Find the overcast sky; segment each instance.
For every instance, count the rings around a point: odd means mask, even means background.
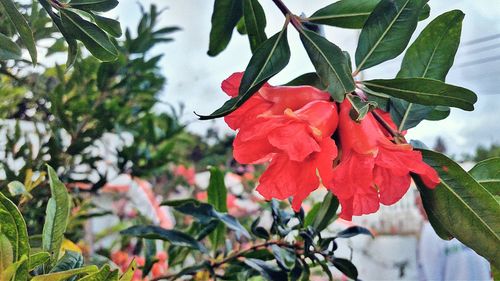
[[[477,145],[482,144],[500,143],[500,90],[495,85],[500,76],[500,0],[430,0],[431,14],[430,18],[420,23],[414,37],[434,18],[444,12],[454,9],[461,9],[466,15],[463,23],[462,42],[453,67],[447,77],[447,83],[458,85],[471,89],[480,97],[474,112],[467,112],[452,108],[451,115],[445,120],[437,122],[424,122],[417,128],[410,130],[409,138],[419,139],[432,146],[437,136],[441,135],[445,140],[450,153],[459,155],[465,152],[472,152]],[[202,134],[209,126],[215,126],[223,133],[231,133],[222,121],[197,121],[193,111],[202,114],[208,114],[222,105],[227,98],[220,89],[220,82],[234,72],[243,71],[251,56],[247,38],[235,32],[227,49],[217,57],[210,57],[206,54],[208,42],[213,1],[203,0],[165,0],[149,1],[141,0],[146,7],[155,2],[159,8],[167,8],[160,18],[161,25],[177,25],[183,30],[173,35],[175,42],[162,45],[154,50],[154,54],[163,53],[162,68],[168,80],[161,99],[174,105],[185,103],[183,120],[191,122],[188,129]],[[314,70],[294,30],[290,28],[288,35],[293,57],[286,69],[271,80],[271,84],[278,84],[286,82],[299,75]],[[353,55],[356,48],[358,31],[326,27],[326,37]],[[121,1],[114,13],[124,26],[134,28],[140,17],[137,1]],[[266,31],[269,37],[280,29],[284,20],[283,16],[270,0],[260,0],[268,17]],[[392,78],[398,72],[402,56],[375,67],[364,74],[366,78]],[[294,13],[310,15],[316,10],[332,2],[323,0],[310,1],[298,0],[283,0]]]

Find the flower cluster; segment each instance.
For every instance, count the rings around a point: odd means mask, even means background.
[[[341,217],[350,221],[352,216],[372,213],[378,210],[380,203],[387,205],[397,202],[406,192],[410,185],[411,178],[410,173],[418,174],[429,188],[435,187],[439,182],[438,174],[422,160],[421,153],[413,150],[408,143],[395,143],[390,135],[377,122],[371,112],[362,121],[356,122],[350,117],[351,105],[348,99],[339,105],[331,101],[329,94],[310,86],[285,87],[266,84],[239,108],[224,118],[231,129],[239,130],[233,144],[235,160],[243,164],[271,163],[260,178],[257,191],[267,199],[275,198],[280,200],[291,198],[293,210],[299,210],[302,202],[309,194],[320,186],[324,186],[338,197],[342,205]],[[231,97],[237,96],[243,73],[235,73],[221,84],[223,91]],[[388,124],[394,125],[390,117],[381,113]]]

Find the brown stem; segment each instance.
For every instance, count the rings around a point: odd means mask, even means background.
[[[293,14],[283,2],[282,0],[272,0],[275,4],[278,7],[285,17],[289,18],[290,22],[296,29],[300,31],[302,28],[302,24],[300,18]]]

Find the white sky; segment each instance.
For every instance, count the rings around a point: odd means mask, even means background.
[[[468,88],[478,93],[479,99],[474,112],[467,112],[452,108],[451,115],[445,120],[437,122],[425,122],[408,133],[409,138],[419,139],[432,146],[439,135],[444,138],[450,153],[460,155],[465,152],[472,152],[478,144],[488,145],[494,142],[500,142],[500,90],[494,86],[500,75],[500,0],[430,0],[431,14],[430,18],[420,23],[414,35],[414,39],[425,25],[441,13],[454,9],[461,9],[466,15],[463,23],[462,42],[453,67],[447,77],[448,83]],[[216,126],[223,133],[230,132],[222,120],[210,121],[197,121],[193,111],[202,114],[208,114],[222,105],[227,98],[220,89],[220,82],[234,72],[243,71],[251,56],[247,38],[235,32],[227,49],[217,57],[210,57],[206,54],[208,42],[213,1],[201,0],[166,0],[140,1],[147,9],[150,3],[156,3],[159,8],[169,8],[160,16],[160,26],[177,25],[183,30],[172,35],[176,41],[156,47],[154,54],[163,53],[162,67],[168,81],[161,99],[177,106],[181,101],[185,106],[183,120],[191,122],[188,129],[202,134],[209,126]],[[288,33],[292,56],[291,60],[287,68],[271,80],[271,84],[278,84],[286,82],[303,73],[314,70],[294,29],[290,28]],[[354,56],[358,31],[326,27],[326,37]],[[136,1],[122,0],[113,14],[118,17],[124,26],[134,29],[140,17],[140,12]],[[280,29],[284,20],[283,16],[270,0],[260,0],[268,17],[266,31],[269,37]],[[310,15],[318,9],[332,2],[324,0],[309,1],[299,0],[283,0],[294,13]],[[402,56],[375,67],[364,74],[366,78],[392,78],[397,73]],[[465,43],[491,35],[499,35],[495,39],[475,44]],[[464,65],[484,58],[485,62],[471,66]]]

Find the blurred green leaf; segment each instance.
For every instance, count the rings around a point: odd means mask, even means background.
[[[14,255],[12,245],[7,237],[2,233],[0,228],[0,272],[2,272],[14,262]]]
[[[94,273],[98,271],[98,267],[94,265],[91,265],[80,268],[73,269],[61,272],[52,273],[41,275],[36,276],[31,279],[31,281],[58,281],[65,280],[71,277],[82,274],[89,274]]]
[[[119,276],[118,277],[119,274],[118,269],[112,270],[108,264],[105,264],[98,272],[92,273],[78,280],[81,281],[105,281],[103,280],[110,281],[117,281]]]
[[[130,263],[128,267],[122,275],[119,280],[120,281],[130,281],[134,278],[134,274],[137,268],[137,262],[134,258],[131,263]]]
[[[7,15],[12,22],[18,33],[23,43],[28,50],[34,65],[37,64],[37,52],[32,30],[31,29],[28,23],[24,17],[19,11],[16,6],[15,2],[12,0],[0,0],[0,4],[2,4],[4,8]],[[2,45],[4,42],[2,39]]]
[[[411,102],[426,105],[438,105],[456,107],[464,110],[471,111],[474,109],[474,104],[477,100],[477,97],[475,93],[467,89],[442,82],[437,80],[425,78],[398,78],[394,79],[383,79],[364,81],[361,83],[373,91],[382,93]]]
[[[26,258],[26,262],[17,264],[13,274],[17,280],[26,280],[28,277],[28,257],[30,249],[26,224],[21,214],[14,203],[11,201],[0,192],[0,218],[1,226],[0,231],[8,240],[12,246],[13,258],[14,263],[19,262],[24,255]]]
[[[431,224],[438,222],[438,228],[443,227],[449,233],[487,259],[494,265],[498,267],[500,263],[500,249],[491,245],[498,245],[500,241],[499,235],[500,231],[500,220],[498,215],[500,211],[500,205],[490,193],[486,190],[456,163],[442,154],[428,150],[421,150],[424,161],[437,171],[442,182],[433,189],[427,188],[418,176],[413,176],[420,192],[425,210],[429,217]]]
[[[27,267],[28,257],[27,255],[22,255],[20,259],[17,261],[8,265],[4,270],[0,271],[0,280],[12,281],[23,280],[28,280],[28,272],[26,271]]]
[[[357,226],[353,226],[351,227],[350,227],[337,233],[336,237],[343,238],[350,238],[354,236],[356,236],[360,234],[363,234],[372,236],[372,238],[374,237],[372,233],[367,229],[363,227]]]
[[[272,77],[282,70],[288,63],[290,58],[290,50],[287,39],[287,30],[286,27],[279,32],[261,44],[254,53],[245,71],[239,88],[239,95],[225,102],[223,106],[207,116],[200,116],[201,120],[211,119],[224,116],[234,111],[253,95],[265,83]]]
[[[355,72],[377,65],[383,62],[396,57],[404,51],[416,27],[420,13],[427,0],[382,0],[374,9],[366,21],[360,35],[355,57],[357,68]]]
[[[278,264],[279,265],[287,271],[291,271],[295,265],[296,259],[296,255],[294,251],[290,249],[283,247],[279,246],[275,244],[271,246],[272,250],[275,258]]]
[[[243,14],[243,4],[242,0],[215,0],[211,21],[212,25],[210,33],[210,37],[208,55],[211,56],[216,56],[226,48],[232,36],[233,31]]]
[[[348,277],[354,280],[357,280],[358,274],[358,272],[356,268],[352,262],[346,259],[340,258],[333,258],[331,262],[337,269],[343,273]]]
[[[74,38],[81,41],[90,52],[97,58],[102,61],[112,61],[116,59],[118,55],[118,52],[115,46],[110,40],[108,36],[96,25],[84,19],[74,12],[68,9],[60,9],[61,15],[62,23],[66,31]]]
[[[354,91],[355,87],[354,81],[350,69],[347,58],[340,48],[323,37],[312,31],[302,29],[300,32],[300,38],[311,60],[322,83],[327,86],[327,90],[335,101],[339,102],[343,101],[345,94]]]
[[[11,195],[12,196],[22,195],[27,193],[26,186],[25,188],[24,184],[18,181],[13,181],[9,183],[8,183],[7,187],[8,187],[9,192]]]
[[[244,0],[243,11],[244,17],[243,17],[245,24],[245,29],[248,36],[252,52],[254,53],[260,45],[262,43],[267,40],[267,36],[265,32],[266,23],[266,19],[264,11],[258,0]]]
[[[193,199],[186,199],[184,200],[180,200],[163,202],[162,205],[170,206],[183,213],[193,216],[201,222],[205,224],[209,222],[214,219],[219,220],[224,223],[227,227],[236,232],[237,236],[242,235],[248,238],[251,238],[247,230],[241,225],[239,221],[232,216],[225,213],[218,212],[214,209],[212,205],[200,202]]]
[[[143,225],[139,226],[133,226],[119,232],[124,235],[150,239],[158,239],[169,242],[173,245],[184,247],[188,247],[194,249],[204,252],[206,252],[205,247],[199,242],[192,237],[182,232],[175,230],[169,230],[158,226],[148,225]]]
[[[274,266],[265,262],[265,261],[260,260],[258,259],[248,258],[243,261],[248,267],[249,267],[258,272],[261,276],[267,280],[272,281],[278,281],[287,280],[287,276],[286,273],[280,270]]]
[[[71,203],[69,194],[64,184],[59,179],[54,169],[47,165],[51,193],[52,195],[47,204],[45,222],[43,228],[43,239],[42,246],[43,250],[51,253],[51,264],[55,265],[59,257],[59,253],[66,229],[70,213],[70,205]]]
[[[31,271],[35,269],[35,268],[44,264],[50,260],[50,254],[47,252],[38,252],[31,255],[30,254],[29,261],[29,271]]]
[[[214,207],[216,211],[223,212],[227,212],[227,190],[224,181],[224,173],[217,168],[213,166],[210,170],[210,176],[209,185],[207,191],[208,203]],[[226,230],[224,224],[219,222],[215,230],[210,233],[210,239],[214,250],[224,243]]]
[[[0,60],[4,60],[19,59],[21,58],[22,52],[19,46],[8,37],[1,33],[0,34],[0,42],[3,42],[0,46]]]
[[[73,269],[80,268],[82,267],[84,262],[83,257],[80,253],[72,251],[66,250],[63,256],[59,259],[55,265],[50,271],[50,273],[62,272]]]

